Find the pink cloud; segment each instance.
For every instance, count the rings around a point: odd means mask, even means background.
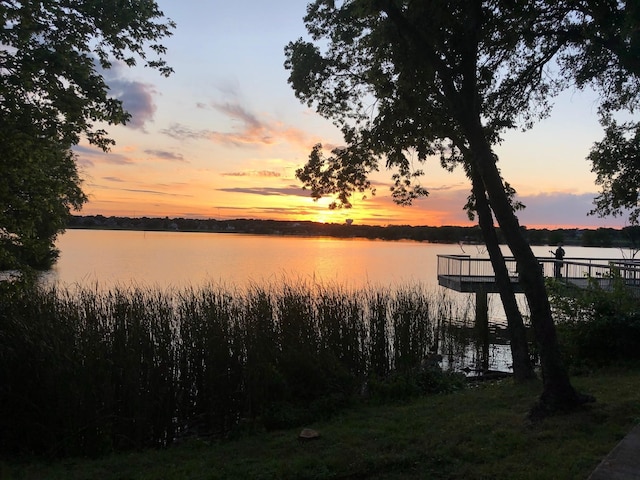
[[[135,162],[131,158],[125,155],[111,152],[104,152],[98,148],[94,147],[89,147],[81,145],[77,145],[73,147],[73,152],[78,156],[78,164],[84,166],[93,166],[97,163],[119,165],[131,165]]]
[[[172,124],[169,128],[162,130],[162,133],[177,139],[207,139],[218,144],[240,147],[246,147],[269,146],[281,143],[288,143],[310,149],[313,144],[319,142],[302,130],[292,126],[288,126],[276,121],[272,121],[267,118],[261,118],[238,103],[213,103],[208,107],[202,103],[198,103],[198,108],[210,108],[223,115],[231,121],[234,127],[227,131],[222,131],[206,129],[196,129],[177,123]]]

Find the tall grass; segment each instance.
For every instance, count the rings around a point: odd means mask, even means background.
[[[454,302],[412,285],[393,291],[382,289],[350,290],[342,287],[288,282],[275,286],[251,286],[243,290],[212,285],[175,291],[134,287],[104,291],[97,288],[70,290],[7,282],[0,284],[0,450],[5,453],[32,453],[53,455],[90,454],[168,445],[187,435],[228,435],[243,425],[275,427],[304,423],[320,415],[325,415],[393,375],[420,372],[421,378],[438,372],[425,370],[423,361],[433,351],[464,352],[464,343],[451,336],[448,328],[454,319],[467,318],[466,309],[455,311]]]

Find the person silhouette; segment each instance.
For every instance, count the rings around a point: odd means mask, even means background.
[[[562,243],[558,243],[558,245],[555,251],[549,251],[554,255],[555,259],[554,264],[554,278],[562,278],[562,272],[563,260],[565,255],[565,251],[562,246]]]

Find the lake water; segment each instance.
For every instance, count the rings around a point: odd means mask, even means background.
[[[362,239],[341,239],[321,237],[297,237],[220,233],[163,232],[92,230],[67,230],[56,243],[62,254],[48,278],[69,285],[91,285],[97,283],[103,287],[134,284],[167,287],[181,287],[187,285],[200,285],[206,282],[243,287],[252,283],[278,283],[284,280],[338,284],[356,288],[367,286],[390,286],[409,283],[437,284],[436,271],[437,254],[460,253],[460,246],[421,243],[412,241],[392,242]]]
[[[418,284],[437,289],[437,254],[467,254],[472,256],[487,257],[482,248],[473,245],[435,244],[410,241],[390,241],[359,239],[342,239],[323,237],[293,237],[222,233],[156,232],[100,230],[68,230],[56,241],[61,254],[53,270],[47,274],[47,279],[69,286],[78,285],[89,286],[98,285],[102,288],[132,285],[170,287],[198,286],[207,283],[244,287],[250,284],[262,283],[277,284],[285,280],[334,284],[355,288],[368,287],[395,287],[399,285]],[[568,257],[621,258],[624,254],[618,249],[589,248],[565,246]],[[549,247],[533,247],[538,256],[550,256]]]

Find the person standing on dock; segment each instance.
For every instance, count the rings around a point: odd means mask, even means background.
[[[549,251],[554,255],[555,259],[554,266],[554,278],[562,278],[562,273],[563,260],[565,255],[565,251],[562,246],[562,243],[558,243],[558,245],[555,251]]]

